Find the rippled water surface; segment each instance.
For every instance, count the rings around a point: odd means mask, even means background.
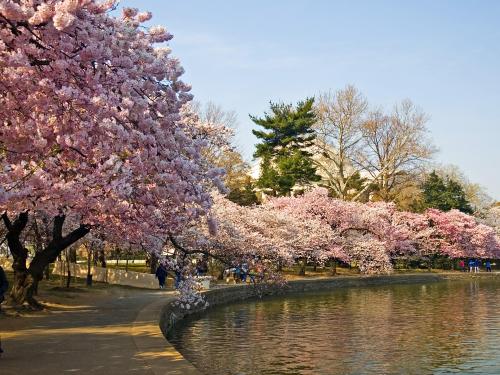
[[[499,300],[500,282],[493,280],[453,280],[427,284],[354,288],[315,294],[308,294],[249,302],[214,308],[197,320],[189,321],[174,332],[170,340],[183,355],[204,373],[211,374],[430,374],[464,373],[469,374],[500,374],[500,304]]]

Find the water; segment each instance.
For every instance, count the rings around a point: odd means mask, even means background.
[[[175,331],[169,339],[184,356],[203,372],[209,374],[292,374],[296,375],[315,374],[445,374],[454,373],[477,374],[500,374],[500,304],[498,296],[500,282],[493,280],[453,280],[426,284],[377,287],[352,288],[315,294],[306,294],[235,304],[214,308],[197,320],[189,321]]]

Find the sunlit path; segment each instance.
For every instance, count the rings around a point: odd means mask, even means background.
[[[111,288],[104,293],[78,297],[78,301],[75,305],[65,306],[60,310],[38,313],[35,317],[27,318],[6,317],[1,320],[1,328],[2,344],[5,352],[0,361],[0,371],[2,375],[13,374],[59,374],[75,372],[79,373],[108,374],[116,373],[125,374],[153,374],[151,359],[166,357],[171,358],[178,354],[168,354],[166,343],[158,327],[158,317],[159,309],[150,308],[146,309],[148,313],[141,320],[138,316],[143,308],[157,302],[156,307],[161,307],[173,294],[172,290],[163,292],[121,288]]]

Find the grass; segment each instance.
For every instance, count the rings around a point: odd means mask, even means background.
[[[113,262],[110,262],[106,264],[109,269],[127,270],[130,271],[144,273],[150,273],[150,270],[149,266],[142,264],[135,264],[130,262],[127,267],[123,264],[118,264],[118,267],[115,262],[114,264]]]

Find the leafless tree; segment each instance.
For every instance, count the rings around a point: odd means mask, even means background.
[[[362,127],[365,120],[368,105],[364,96],[353,85],[348,85],[343,89],[322,94],[318,97],[316,107],[317,123],[315,127],[317,136],[314,153],[317,155],[314,159],[319,172],[323,178],[322,182],[337,198],[348,199],[351,194],[353,180],[359,175],[357,169],[353,167],[356,156],[359,155],[363,137]]]
[[[201,120],[207,122],[215,124],[221,124],[229,128],[236,129],[238,124],[237,115],[235,111],[229,111],[225,110],[219,105],[210,101],[203,105],[199,102],[194,102],[190,104],[194,111],[197,113]]]
[[[207,124],[207,131],[212,132],[207,146],[204,151],[205,158],[213,165],[225,170],[224,182],[227,188],[231,192],[243,189],[251,178],[249,177],[250,171],[250,166],[244,159],[235,142],[234,135],[238,125],[237,114],[233,111],[228,111],[213,102],[209,102],[204,105],[198,102],[191,103],[191,107],[198,116],[201,121]]]
[[[362,147],[356,158],[356,164],[371,176],[372,184],[376,186],[375,193],[378,198],[387,201],[392,200],[400,186],[405,186],[416,174],[420,173],[423,167],[429,162],[436,150],[427,137],[428,131],[426,127],[427,116],[410,101],[406,100],[394,107],[392,114],[387,115],[380,111],[371,112],[362,127]]]

